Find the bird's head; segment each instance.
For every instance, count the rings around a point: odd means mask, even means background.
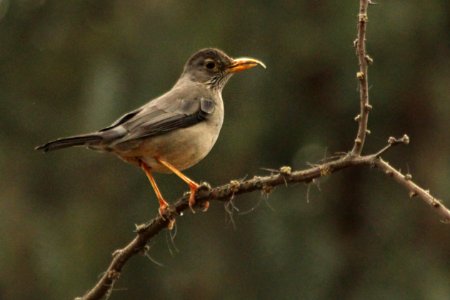
[[[231,76],[235,73],[249,69],[259,65],[266,69],[264,64],[260,61],[252,58],[240,58],[234,59],[230,57],[221,50],[212,48],[208,48],[206,49],[202,49],[191,56],[185,65],[182,77],[187,76],[191,81],[203,83],[209,87],[215,89],[222,89],[225,84]]]

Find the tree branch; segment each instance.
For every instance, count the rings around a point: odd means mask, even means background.
[[[360,100],[360,113],[354,118],[359,124],[357,133],[351,153],[354,155],[361,155],[368,130],[367,128],[369,113],[372,107],[369,103],[368,82],[368,63],[373,61],[366,53],[366,30],[368,19],[367,11],[369,2],[368,0],[360,0],[360,5],[358,19],[358,29],[357,38],[354,43],[359,64],[359,71],[355,74],[359,82]]]
[[[409,137],[405,135],[399,138],[390,137],[386,146],[374,154],[361,156],[366,136],[368,132],[367,127],[369,112],[372,107],[369,103],[368,84],[368,64],[373,61],[366,53],[365,39],[366,33],[366,26],[368,21],[367,12],[368,5],[374,3],[369,0],[360,0],[360,6],[358,18],[358,32],[355,44],[359,65],[357,76],[359,81],[360,99],[360,113],[355,119],[359,124],[357,133],[352,150],[347,154],[304,170],[292,171],[290,167],[283,167],[267,176],[256,176],[251,179],[239,181],[233,180],[227,184],[213,188],[204,183],[196,195],[197,204],[200,205],[206,201],[227,201],[238,195],[259,190],[265,193],[269,193],[277,186],[300,182],[309,183],[314,179],[330,175],[335,172],[351,167],[366,166],[377,168],[393,179],[408,190],[411,198],[417,196],[432,207],[445,223],[450,223],[450,210],[446,207],[428,191],[413,183],[411,174],[403,174],[384,161],[381,156],[393,146],[400,144],[409,144]],[[170,228],[181,213],[188,208],[188,195],[186,194],[177,200],[175,204],[170,206],[164,217],[158,215],[148,223],[136,227],[137,235],[129,244],[113,253],[113,258],[107,270],[94,287],[78,300],[87,300],[99,299],[109,296],[115,283],[119,278],[123,268],[129,259],[138,253],[145,253],[148,249],[147,245],[150,240],[165,228]]]
[[[430,191],[426,190],[422,188],[412,181],[412,177],[410,173],[404,174],[389,165],[390,164],[380,158],[375,161],[375,165],[380,169],[387,175],[392,178],[401,185],[403,185],[409,192],[409,197],[412,198],[418,196],[424,201],[432,207],[433,207],[437,214],[442,218],[441,222],[448,224],[450,223],[450,211],[442,202],[431,195]]]
[[[361,156],[347,155],[334,160],[304,170],[292,171],[290,167],[285,166],[275,173],[268,176],[256,176],[251,179],[241,181],[233,180],[227,184],[210,189],[205,183],[196,195],[196,201],[199,206],[205,201],[227,201],[233,197],[258,190],[268,193],[278,186],[301,182],[309,183],[314,179],[330,175],[335,172],[351,167],[363,166],[376,167],[408,189],[411,197],[418,196],[434,208],[441,217],[443,222],[450,223],[450,211],[438,200],[411,180],[411,175],[405,175],[395,169],[379,157],[378,152],[371,155]],[[111,292],[114,283],[118,280],[124,266],[129,259],[138,253],[145,253],[147,243],[161,231],[169,226],[185,210],[189,208],[188,201],[189,195],[185,194],[172,205],[164,217],[158,216],[146,224],[136,226],[137,235],[127,246],[114,252],[113,259],[108,268],[96,285],[82,297],[76,299],[88,300],[99,299]],[[389,148],[398,143],[388,143]]]

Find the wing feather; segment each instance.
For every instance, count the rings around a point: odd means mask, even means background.
[[[108,131],[120,131],[125,133],[115,143],[130,142],[128,141],[139,139],[165,134],[177,129],[189,127],[208,119],[214,111],[215,105],[212,100],[205,98],[197,98],[193,99],[176,99],[173,101],[156,101],[140,108],[123,116],[110,126],[100,130],[105,133]]]

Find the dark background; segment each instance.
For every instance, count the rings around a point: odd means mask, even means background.
[[[334,153],[351,149],[357,126],[353,119],[358,112],[357,63],[352,43],[356,35],[358,1],[118,1],[89,1],[0,0],[0,299],[71,299],[91,288],[111,260],[111,253],[133,238],[134,224],[148,220],[156,214],[157,202],[143,172],[111,156],[76,148],[44,155],[33,150],[34,146],[54,138],[102,128],[124,113],[163,93],[173,85],[188,57],[200,48],[216,46],[233,56],[251,56],[266,62],[268,70],[255,69],[234,76],[223,92],[227,114],[221,135],[210,156],[185,173],[195,179],[216,185],[247,176],[268,174],[260,168],[276,168],[287,164],[299,169]],[[419,199],[409,199],[407,191],[374,169],[349,169],[320,180],[320,189],[302,184],[277,188],[268,198],[257,192],[239,197],[235,202],[241,212],[257,207],[249,214],[234,214],[235,229],[228,219],[223,203],[213,202],[208,213],[187,214],[177,220],[176,249],[165,230],[151,242],[150,256],[165,266],[159,267],[144,256],[134,257],[124,270],[111,299],[448,299],[450,292],[450,229]],[[369,76],[371,102],[374,108],[369,121],[370,131],[364,153],[374,152],[384,146],[388,137],[409,134],[412,144],[395,148],[384,157],[403,171],[410,171],[416,181],[439,197],[449,200],[450,146],[449,48],[450,6],[447,0],[392,0],[370,7],[367,47],[375,62]],[[187,187],[174,176],[158,175],[157,180],[166,198],[173,202]]]

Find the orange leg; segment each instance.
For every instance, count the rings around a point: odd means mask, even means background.
[[[168,206],[168,204],[163,197],[159,189],[153,176],[152,176],[150,167],[147,166],[144,162],[140,161],[140,167],[142,168],[149,180],[155,193],[159,203],[159,213],[162,217],[165,212]]]
[[[195,204],[195,194],[198,189],[199,189],[200,185],[194,181],[189,178],[171,164],[159,158],[155,158],[157,162],[164,166],[171,171],[181,179],[188,185],[190,189],[189,206],[194,213],[193,207]],[[210,203],[206,202],[204,207],[205,211],[206,211]]]

